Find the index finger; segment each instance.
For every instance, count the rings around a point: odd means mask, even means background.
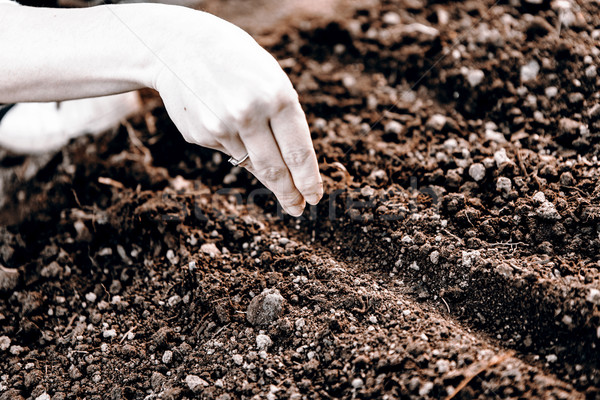
[[[323,185],[316,156],[312,142],[308,125],[305,115],[298,101],[294,101],[287,104],[272,117],[270,121],[272,131],[283,159],[290,172],[295,186],[309,204],[317,204],[323,195]]]

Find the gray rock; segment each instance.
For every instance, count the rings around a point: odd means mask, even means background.
[[[0,265],[0,291],[10,291],[14,289],[17,285],[19,281],[19,271],[15,269],[9,268],[3,267],[5,266]]]
[[[201,392],[204,388],[209,386],[208,382],[207,382],[198,376],[196,375],[187,375],[185,379],[186,384],[188,385],[189,389],[196,393],[197,393]]]
[[[254,297],[249,304],[247,311],[247,321],[253,325],[267,325],[276,320],[280,317],[282,312],[284,299],[277,289],[265,289],[262,293]]]
[[[540,204],[536,210],[537,215],[544,219],[551,220],[560,220],[561,216],[556,209],[553,203],[546,200]]]
[[[258,350],[261,351],[265,351],[269,349],[272,345],[273,343],[271,339],[268,335],[263,334],[259,334],[256,338],[256,345]]]
[[[165,364],[169,364],[172,362],[173,358],[173,352],[169,350],[168,350],[164,352],[162,358],[162,362]]]
[[[512,188],[512,183],[510,179],[505,177],[499,177],[496,184],[496,188],[498,191],[508,193]]]

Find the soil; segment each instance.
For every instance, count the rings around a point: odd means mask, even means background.
[[[326,188],[326,198],[299,218],[284,217],[274,201],[245,170],[231,169],[222,155],[184,143],[154,93],[144,93],[147,113],[102,136],[78,138],[55,155],[39,158],[4,155],[1,162],[5,185],[0,248],[1,263],[19,272],[0,294],[0,399],[150,399],[483,398],[600,399],[600,80],[595,69],[600,57],[600,6],[597,2],[380,0],[357,4],[327,18],[286,18],[255,36],[276,56],[296,86],[309,121]]]

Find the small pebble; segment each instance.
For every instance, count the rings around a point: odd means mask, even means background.
[[[537,192],[537,194],[536,192],[532,198],[532,200],[535,204],[539,205],[547,201],[544,193],[540,191]]]
[[[265,289],[262,293],[254,297],[249,304],[247,311],[247,320],[253,325],[267,325],[279,318],[282,312],[284,300],[280,293],[277,289]]]
[[[218,248],[214,243],[205,243],[201,245],[200,250],[202,252],[213,258],[221,255],[221,251]]]
[[[383,15],[382,20],[385,24],[390,25],[396,25],[400,23],[401,19],[399,14],[395,12],[387,12],[387,13]]]
[[[5,336],[0,336],[0,349],[1,351],[5,351],[10,348],[11,340],[9,337]]]
[[[232,361],[237,365],[240,366],[243,364],[244,360],[242,355],[238,354],[234,354],[232,357]]]
[[[478,69],[469,69],[463,73],[467,81],[472,88],[477,87],[483,80],[485,76],[484,72],[482,70]]]
[[[474,180],[478,182],[482,180],[485,176],[486,172],[486,170],[483,164],[479,163],[473,163],[469,168],[469,174]]]
[[[0,291],[11,291],[15,289],[18,283],[19,279],[19,272],[17,269],[7,268],[1,265],[0,266]]]
[[[168,350],[164,352],[162,358],[162,362],[165,364],[169,364],[172,362],[173,356],[173,352],[169,350]]]
[[[553,203],[546,200],[537,207],[536,212],[537,215],[544,219],[551,220],[560,220],[561,216],[556,209]]]
[[[558,88],[554,86],[550,86],[545,88],[545,94],[547,98],[551,98],[555,97],[558,93]]]
[[[586,77],[591,79],[596,78],[597,74],[597,68],[595,65],[591,65],[586,68],[585,73]]]
[[[441,114],[433,114],[429,119],[426,124],[426,126],[434,130],[435,131],[441,131],[445,126],[447,122],[447,117]]]
[[[512,162],[508,156],[507,157],[506,150],[503,148],[494,153],[494,160],[495,162],[497,167],[500,168],[503,164],[508,163],[512,163]]]
[[[540,65],[539,64],[536,60],[533,60],[521,67],[520,73],[520,77],[522,82],[528,82],[533,80],[536,79],[540,69]]]
[[[204,388],[209,386],[208,382],[207,382],[198,376],[196,375],[187,375],[185,379],[186,384],[188,385],[189,389],[196,393],[200,392]]]
[[[439,251],[435,250],[430,255],[430,260],[433,264],[437,264],[439,261],[439,255],[440,255]]]
[[[105,330],[103,333],[103,337],[111,339],[116,337],[117,335],[117,333],[115,329],[111,329],[109,330]]]
[[[90,292],[85,295],[85,297],[86,301],[90,303],[94,303],[97,299],[96,293]]]
[[[497,181],[496,186],[497,191],[508,193],[512,188],[512,183],[510,179],[505,177],[499,177]]]
[[[393,120],[386,122],[384,129],[385,133],[398,134],[402,133],[403,129],[403,127],[401,123],[397,121]]]
[[[550,354],[545,356],[546,360],[550,363],[553,363],[557,361],[558,359],[558,357],[554,354]]]
[[[269,349],[273,343],[272,342],[271,338],[267,335],[263,334],[259,334],[256,338],[256,345],[258,350],[261,351],[265,351]]]
[[[351,384],[354,389],[359,389],[363,387],[364,385],[364,383],[362,379],[360,378],[356,378],[352,380]]]

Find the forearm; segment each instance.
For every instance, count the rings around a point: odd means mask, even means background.
[[[159,29],[152,19],[160,19],[160,8],[165,6],[144,5],[102,6],[85,9],[56,9],[24,7],[0,4],[0,103],[65,100],[114,94],[151,86],[160,66],[156,58],[151,29]]]

